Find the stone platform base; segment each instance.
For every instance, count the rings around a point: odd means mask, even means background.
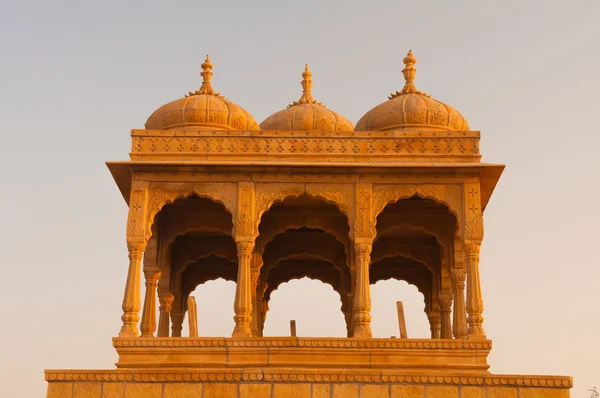
[[[160,369],[115,370],[97,371],[49,370],[45,372],[49,386],[47,398],[249,398],[423,398],[531,398],[535,397],[566,398],[573,383],[571,377],[549,376],[483,375],[408,375],[390,370],[374,371],[368,369],[348,370],[314,369],[259,369],[255,368],[183,369]]]
[[[389,369],[401,374],[470,375],[487,375],[489,366],[486,360],[493,342],[487,340],[425,339],[382,339],[271,337],[261,338],[113,338],[113,344],[120,357],[116,365],[120,369],[141,369],[194,368],[198,369],[223,367],[230,368],[280,369],[362,369],[385,371]]]

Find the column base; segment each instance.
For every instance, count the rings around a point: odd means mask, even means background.
[[[355,338],[368,338],[368,339],[372,338],[372,332],[370,327],[368,326],[357,326],[354,331],[353,336]]]
[[[139,337],[140,335],[139,329],[135,326],[122,326],[122,327],[119,333],[119,337]]]

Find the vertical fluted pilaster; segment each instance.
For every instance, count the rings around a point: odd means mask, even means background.
[[[253,241],[242,241],[237,242],[238,256],[238,270],[235,301],[234,305],[235,317],[234,315],[235,326],[231,337],[251,337],[251,327],[250,323],[252,318],[251,311],[252,311],[251,274],[251,265],[252,253],[254,245]]]
[[[441,337],[441,317],[439,308],[428,313],[428,317],[430,325],[431,337],[433,339],[440,339]]]
[[[479,261],[480,243],[470,243],[466,244],[467,275],[467,301],[468,325],[468,338],[485,338],[485,333],[482,326],[483,322],[483,301],[480,283],[479,268]]]
[[[172,337],[182,337],[183,322],[185,315],[184,310],[179,310],[181,311],[172,311],[171,314],[171,333]]]
[[[455,338],[460,339],[466,338],[468,329],[467,328],[467,323],[465,303],[465,297],[464,293],[465,287],[466,270],[463,268],[454,268],[451,273],[453,285],[454,294],[453,327],[453,334]]]
[[[140,304],[140,266],[143,253],[145,246],[145,242],[128,242],[129,262],[129,266],[126,284],[122,306],[123,313],[122,318],[123,323],[119,335],[121,337],[139,337],[139,331],[138,327]]]
[[[159,300],[159,319],[158,330],[157,337],[169,337],[170,321],[170,314],[174,297],[171,293],[160,295]]]
[[[141,327],[142,337],[152,337],[156,329],[156,301],[158,280],[161,274],[159,268],[153,268],[144,270],[146,291],[142,316]]]
[[[439,299],[440,306],[441,324],[440,338],[445,339],[451,339],[452,337],[451,314],[450,316],[452,303],[451,299],[443,297]]]
[[[357,269],[356,274],[356,282],[354,300],[354,328],[353,337],[358,338],[372,338],[372,332],[370,327],[371,315],[370,276],[369,278],[372,242],[367,243],[355,243],[355,253]]]

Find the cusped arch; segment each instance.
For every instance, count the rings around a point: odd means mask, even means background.
[[[381,278],[370,284],[374,285],[377,283],[382,281],[384,282],[389,280],[393,280],[406,283],[411,286],[414,286],[417,290],[423,296],[424,308],[424,312],[427,313],[432,309],[433,303],[433,298],[428,298],[427,288],[417,283],[401,278],[390,276],[389,277]]]
[[[288,283],[294,280],[300,280],[305,278],[310,280],[317,281],[329,286],[339,295],[340,299],[340,309],[343,311],[346,304],[343,299],[345,292],[338,288],[330,281],[317,275],[307,275],[300,277],[293,276],[295,277],[286,278],[278,283],[271,289],[266,289],[264,292],[264,301],[267,306],[271,298],[271,295],[283,285]]]
[[[456,222],[456,235],[458,233],[462,219],[463,211],[461,204],[462,202],[459,191],[453,185],[451,188],[446,186],[448,184],[440,184],[438,185],[377,185],[374,187],[373,202],[373,219],[376,219],[384,210],[388,205],[396,203],[402,200],[410,199],[416,197],[423,199],[429,199],[439,204],[444,205],[455,218]]]
[[[352,230],[352,204],[353,199],[349,198],[346,200],[347,195],[341,195],[334,189],[307,189],[308,184],[298,183],[281,184],[271,183],[256,184],[255,220],[257,221],[256,228],[256,234],[258,234],[258,226],[264,213],[266,213],[274,204],[282,202],[290,198],[297,198],[304,196],[314,200],[320,200],[327,204],[335,206],[347,219],[349,230]],[[346,189],[350,189],[349,185]]]
[[[150,187],[148,194],[146,210],[146,230],[145,235],[148,240],[151,235],[151,228],[157,214],[161,211],[163,207],[178,200],[186,199],[194,195],[210,200],[223,206],[224,210],[231,215],[233,221],[236,217],[237,185],[232,183],[181,184],[177,183],[172,184],[162,184]]]

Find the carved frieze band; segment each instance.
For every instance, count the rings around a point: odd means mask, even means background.
[[[147,159],[154,158],[183,157],[191,159],[213,159],[221,157],[259,158],[286,157],[296,159],[313,159],[325,156],[342,160],[357,157],[374,157],[395,159],[405,157],[415,158],[422,157],[469,158],[479,160],[479,132],[378,132],[335,134],[330,134],[323,132],[299,132],[289,131],[262,133],[264,132],[238,132],[192,131],[186,132],[137,130],[132,133],[132,158],[138,157]]]

